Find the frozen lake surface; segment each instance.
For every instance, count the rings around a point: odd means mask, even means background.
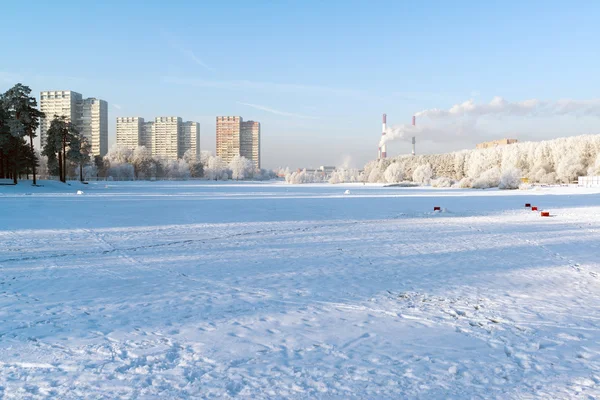
[[[47,181],[44,187],[0,185],[0,398],[248,398],[491,398],[596,398],[600,393],[600,191],[566,186],[520,191],[391,188],[357,185],[216,184],[204,182],[101,182],[69,186]],[[552,213],[548,219],[524,207],[526,202]]]

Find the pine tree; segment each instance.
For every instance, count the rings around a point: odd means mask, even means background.
[[[15,139],[16,143],[13,144],[15,153],[13,156],[13,177],[15,184],[23,168],[29,166],[33,174],[33,185],[37,184],[36,179],[36,172],[37,160],[34,149],[33,140],[36,135],[36,131],[40,123],[40,118],[44,117],[43,113],[37,109],[37,102],[35,98],[30,96],[31,90],[30,88],[19,83],[7,91],[3,96],[3,100],[5,111],[8,115],[10,133]],[[29,150],[22,149],[21,140],[25,137],[29,137]],[[28,160],[28,164],[23,162]]]
[[[79,172],[80,181],[84,182],[83,181],[83,166],[90,161],[91,144],[89,142],[87,138],[80,134],[75,134],[73,137],[69,146],[69,150],[67,153],[67,158],[73,162],[78,166]]]
[[[0,95],[0,179],[6,178],[8,174],[8,148],[10,140],[10,131],[8,125],[8,114],[3,105],[3,101]]]
[[[58,162],[58,171],[60,182],[66,182],[67,160],[70,157],[79,157],[80,145],[79,133],[72,123],[67,120],[64,116],[59,117],[55,115],[47,132],[47,143],[43,150],[42,154],[48,157],[48,163],[49,167],[54,167]]]

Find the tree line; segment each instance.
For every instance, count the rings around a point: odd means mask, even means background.
[[[19,83],[0,95],[0,179],[12,179],[15,185],[24,176],[32,175],[33,185],[37,184],[36,170],[39,165],[39,155],[35,151],[33,142],[40,124],[41,119],[46,118],[45,114],[37,109],[37,99],[31,95],[31,88]],[[42,155],[47,157],[48,168],[51,173],[58,176],[61,181],[66,183],[67,168],[78,165],[80,173],[80,179],[83,179],[83,167],[90,159],[90,152],[91,146],[88,140],[78,131],[77,127],[64,117],[54,115],[47,133],[46,143],[42,149]]]

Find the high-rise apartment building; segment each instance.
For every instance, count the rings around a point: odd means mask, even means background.
[[[82,94],[72,91],[67,90],[65,91],[42,91],[40,95],[40,109],[46,116],[40,120],[40,143],[43,148],[47,140],[47,132],[51,123],[55,116],[64,116],[88,139],[91,145],[91,154],[94,156],[98,155],[103,156],[108,152],[108,106],[106,101],[93,98],[83,99]]]
[[[180,133],[179,148],[179,158],[182,158],[185,153],[189,150],[192,150],[195,155],[198,156],[200,155],[200,124],[196,122],[187,121],[182,124],[182,128]]]
[[[179,142],[183,125],[181,117],[156,117],[154,123],[154,131],[152,147],[152,154],[168,159],[177,159],[179,155]]]
[[[256,169],[261,169],[260,158],[260,123],[255,121],[242,121],[241,128],[241,137],[240,154],[253,162]]]
[[[240,155],[240,144],[241,124],[242,118],[238,116],[218,116],[216,119],[216,154],[223,159],[226,163],[230,163],[236,155]]]
[[[139,142],[139,146],[143,146],[152,152],[153,150],[154,125],[153,121],[143,123],[143,127]]]
[[[42,91],[40,95],[40,109],[46,116],[40,120],[40,141],[42,148],[46,145],[47,137],[47,132],[51,123],[55,116],[63,116],[79,128],[80,123],[82,100],[82,94],[72,91],[67,90],[65,91]]]
[[[116,134],[116,142],[118,145],[133,149],[139,146],[144,133],[143,131],[145,126],[144,119],[140,117],[117,117]]]
[[[91,154],[103,156],[108,152],[108,106],[106,101],[94,98],[88,98],[83,100],[82,107],[82,111],[79,129],[81,134],[86,137],[91,145]]]
[[[260,168],[260,123],[253,121],[243,121],[242,117],[236,116],[221,116],[216,118],[216,130],[217,156],[219,156],[227,163],[231,162],[235,156],[240,155],[252,161],[257,168]]]

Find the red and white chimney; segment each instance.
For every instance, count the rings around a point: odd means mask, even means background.
[[[413,135],[412,140],[412,155],[415,156],[416,154],[415,146],[416,144],[416,139]],[[413,127],[416,126],[416,116],[413,116],[412,119],[412,125]]]
[[[382,120],[382,136],[385,136],[386,134],[387,126],[386,115],[384,112]],[[380,158],[382,158],[383,159],[387,157],[386,145],[384,144],[383,144],[380,149]]]

